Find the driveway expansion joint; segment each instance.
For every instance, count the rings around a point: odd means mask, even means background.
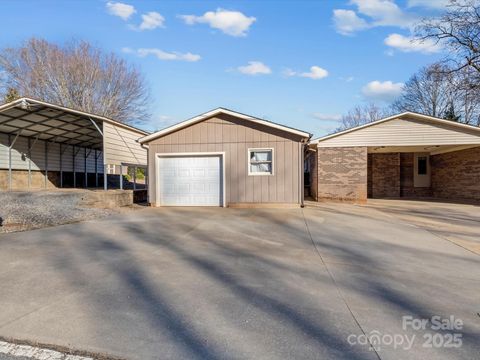
[[[304,213],[304,209],[301,209],[302,216],[304,221],[307,232],[315,251],[320,259],[323,266],[327,272],[332,282],[336,289],[339,296],[342,300],[355,323],[362,333],[366,338],[369,344],[370,348],[375,354],[378,359],[381,360],[381,358],[375,347],[371,342],[365,331],[356,317],[337,283],[332,273],[323,258],[313,238]]]

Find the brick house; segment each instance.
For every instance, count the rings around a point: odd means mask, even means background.
[[[311,196],[316,200],[326,199],[364,202],[369,198],[430,198],[480,201],[480,128],[411,112],[405,112],[364,125],[313,140],[310,144],[307,159],[310,170]]]

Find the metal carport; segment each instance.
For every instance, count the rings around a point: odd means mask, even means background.
[[[0,106],[0,189],[5,190],[39,188],[39,174],[43,177],[43,187],[64,187],[67,172],[73,174],[73,187],[98,187],[101,181],[107,190],[107,173],[119,175],[118,184],[122,189],[124,166],[147,167],[147,151],[135,140],[149,133],[108,118],[28,98],[22,98]]]

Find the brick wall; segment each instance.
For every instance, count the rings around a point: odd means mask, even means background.
[[[318,199],[344,200],[346,201],[365,202],[367,198],[367,147],[338,147],[336,148],[317,148],[318,192]]]
[[[468,200],[480,200],[480,147],[448,153],[431,156],[431,168],[432,172],[431,176],[433,195],[438,198]]]
[[[371,170],[370,174],[371,178],[371,195],[373,198],[396,197],[400,197],[400,153],[377,153],[375,154],[370,154],[371,158]]]

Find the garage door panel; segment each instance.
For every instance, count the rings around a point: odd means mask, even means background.
[[[218,155],[214,156],[200,156],[177,156],[159,157],[158,159],[159,201],[160,205],[173,206],[222,206],[221,156]]]

